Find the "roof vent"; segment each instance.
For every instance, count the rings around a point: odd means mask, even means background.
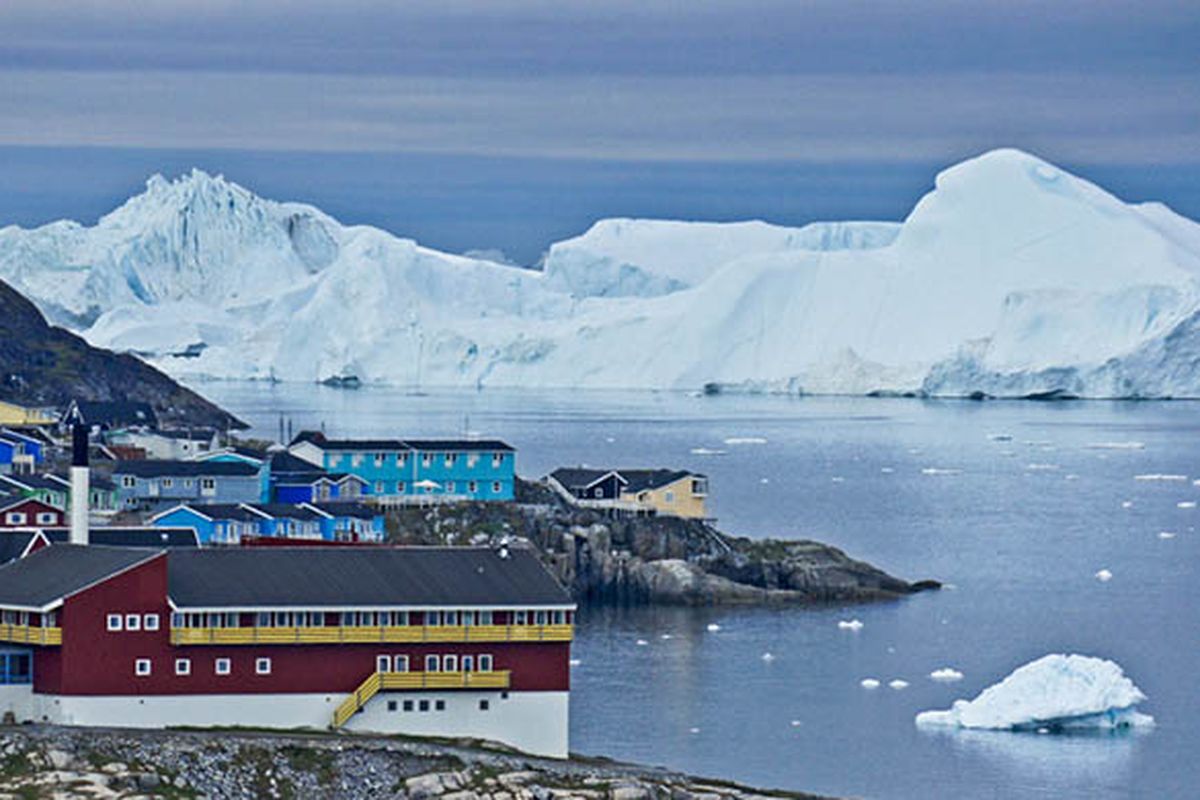
[[[507,535],[500,540],[497,550],[497,555],[502,559],[508,559],[510,554],[509,547],[509,540]]]

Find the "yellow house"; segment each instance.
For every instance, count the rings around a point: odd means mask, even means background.
[[[620,500],[631,502],[662,515],[701,519],[707,518],[706,501],[708,493],[708,481],[706,476],[688,471],[660,469],[652,470],[622,470],[618,473],[625,481],[620,490]]]
[[[33,425],[52,425],[58,422],[56,418],[40,410],[21,406],[0,400],[0,425],[28,426]]]

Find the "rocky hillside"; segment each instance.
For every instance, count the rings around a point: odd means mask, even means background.
[[[570,507],[543,485],[518,480],[516,504],[466,503],[443,507],[390,509],[387,523],[393,542],[430,544],[464,544],[494,541],[506,536],[528,540],[580,603],[709,605],[713,604],[861,602],[886,600],[938,586],[933,580],[912,583],[892,576],[867,563],[853,559],[838,549],[815,541],[756,540],[730,536],[700,521],[666,517],[610,519],[596,512]]]
[[[539,759],[463,743],[326,735],[290,735],[218,732],[121,731],[38,726],[0,729],[0,798],[209,798],[213,800],[297,800],[389,798],[484,800],[746,800],[753,798],[817,799],[811,795],[790,792],[760,791],[725,782],[694,778],[664,770],[575,757],[566,761]]]
[[[245,428],[239,420],[135,357],[92,347],[81,338],[60,328],[50,326],[35,306],[5,283],[0,280],[0,399],[26,405],[66,407],[72,399],[97,400],[140,400],[150,403],[162,421],[221,428]]]

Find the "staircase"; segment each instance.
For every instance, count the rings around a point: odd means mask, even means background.
[[[386,690],[474,689],[508,689],[511,683],[511,672],[507,670],[486,672],[374,672],[364,680],[360,686],[341,703],[334,712],[332,725],[334,729],[342,727],[352,716],[363,708],[379,691]]]

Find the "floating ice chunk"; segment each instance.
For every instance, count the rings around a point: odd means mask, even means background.
[[[1193,509],[1197,507],[1197,503],[1194,501],[1181,501],[1176,504],[1178,509]]]
[[[889,687],[893,689],[898,691],[906,688],[910,685],[907,681],[900,679],[894,679],[888,683]]]
[[[955,669],[949,667],[945,667],[933,671],[929,674],[930,679],[939,682],[956,682],[963,679],[963,673]]]
[[[861,621],[856,618],[851,620],[841,620],[837,623],[839,628],[843,630],[858,631],[862,629],[864,625]]]
[[[1127,509],[1132,508],[1134,504],[1133,501],[1126,500],[1121,503],[1121,508]]]
[[[884,466],[886,467],[881,467],[880,472],[884,474],[891,474],[895,472],[894,468]]]
[[[800,727],[803,723],[799,720],[793,719],[790,723],[791,727]]]
[[[1046,440],[1024,440],[1023,444],[1033,447],[1041,447],[1052,446],[1053,442]]]
[[[580,659],[569,659],[569,666],[573,667],[578,666],[582,663]]]
[[[961,474],[961,469],[928,467],[922,469],[921,473],[925,475],[956,475]]]
[[[1009,442],[1013,440],[1013,436],[1011,434],[1003,433],[990,433],[986,435],[988,439],[995,442]]]
[[[1101,569],[1095,573],[1094,577],[1101,582],[1107,582],[1111,580],[1113,576],[1113,573],[1107,569]]]
[[[725,455],[727,451],[720,449],[715,449],[703,447],[699,447],[695,448],[692,448],[690,452],[694,455],[715,456]]]
[[[1135,711],[1135,706],[1147,698],[1114,662],[1090,656],[1051,654],[1020,667],[1000,682],[984,690],[973,700],[957,700],[949,710],[922,712],[915,717],[918,725],[1005,730],[1037,730],[1041,728],[1051,731],[1075,728],[1115,728],[1153,725],[1153,718]]]
[[[721,630],[721,626],[716,623],[709,623],[706,627],[707,632],[717,632]]]
[[[835,483],[839,483],[844,482],[845,478],[841,476],[832,476],[831,481]]]
[[[1066,475],[1065,474],[1064,479],[1068,481],[1074,481],[1079,479],[1079,474],[1070,473]]]
[[[668,633],[665,633],[660,635],[660,639],[665,640],[669,640],[673,638],[672,634]]]
[[[1031,471],[1052,471],[1060,469],[1059,465],[1047,463],[1031,463],[1026,465],[1026,470]]]
[[[768,440],[762,437],[751,437],[730,437],[724,439],[724,444],[733,446],[740,445],[759,445],[766,444]]]
[[[648,645],[648,641],[643,639],[639,639],[635,642],[637,646],[646,646]]]
[[[761,478],[760,479],[760,483],[763,484],[768,484],[769,482],[769,478],[765,477]]]
[[[1085,449],[1106,450],[1140,450],[1145,448],[1144,443],[1136,441],[1114,441],[1112,442],[1096,442],[1085,445]]]
[[[774,661],[776,657],[772,653],[768,652],[764,652],[761,657],[761,660],[768,663]]]
[[[697,727],[693,727],[689,728],[689,734],[690,734],[694,735],[700,733],[701,728]]]
[[[877,689],[881,685],[879,680],[874,678],[865,678],[860,681],[860,686],[865,689],[872,690]]]
[[[1158,532],[1158,538],[1163,540],[1167,540],[1172,539],[1176,537],[1176,533],[1172,532],[1164,531]]]
[[[615,442],[615,438],[613,437],[606,437],[605,441],[608,443],[613,443]]]
[[[1188,481],[1187,475],[1177,474],[1150,473],[1134,475],[1134,479],[1138,481]]]

